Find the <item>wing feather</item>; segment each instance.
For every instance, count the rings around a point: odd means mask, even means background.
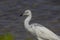
[[[43,38],[52,39],[56,40],[54,39],[58,39],[58,36],[53,32],[47,28],[39,24],[33,23],[35,24],[31,24],[33,25],[37,36]]]

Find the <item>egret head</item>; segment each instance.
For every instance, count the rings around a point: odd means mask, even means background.
[[[24,14],[22,15],[31,15],[31,11],[29,10],[25,10]]]
[[[24,16],[25,15],[31,15],[31,11],[29,10],[24,10],[26,11],[22,14],[20,14]]]

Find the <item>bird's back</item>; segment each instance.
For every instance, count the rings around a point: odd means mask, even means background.
[[[47,28],[39,24],[36,23],[32,24],[33,27],[38,38],[39,37],[46,39],[52,39],[54,40],[57,39],[55,40],[59,39],[57,35]]]

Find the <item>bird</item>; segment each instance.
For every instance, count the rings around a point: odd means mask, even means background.
[[[56,34],[46,27],[38,23],[34,23],[30,24],[28,23],[30,22],[32,17],[32,13],[31,10],[28,9],[23,12],[25,13],[21,13],[20,16],[27,16],[25,20],[24,21],[24,25],[26,30],[28,30],[31,34],[35,35],[38,40],[60,40],[60,39]]]

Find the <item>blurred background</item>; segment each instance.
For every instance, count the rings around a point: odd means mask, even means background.
[[[20,15],[22,12],[23,14],[26,9],[30,9],[32,11],[33,17],[30,23],[30,24],[33,23],[39,23],[45,26],[49,29],[51,30],[58,35],[60,35],[60,0],[0,0],[0,34],[2,34],[6,32],[10,32],[11,33],[15,36],[15,40],[25,40],[26,38],[30,38],[34,40],[38,40],[32,35],[30,35],[32,34],[28,32],[24,27],[23,23],[26,17],[22,17],[24,16],[20,17]]]

